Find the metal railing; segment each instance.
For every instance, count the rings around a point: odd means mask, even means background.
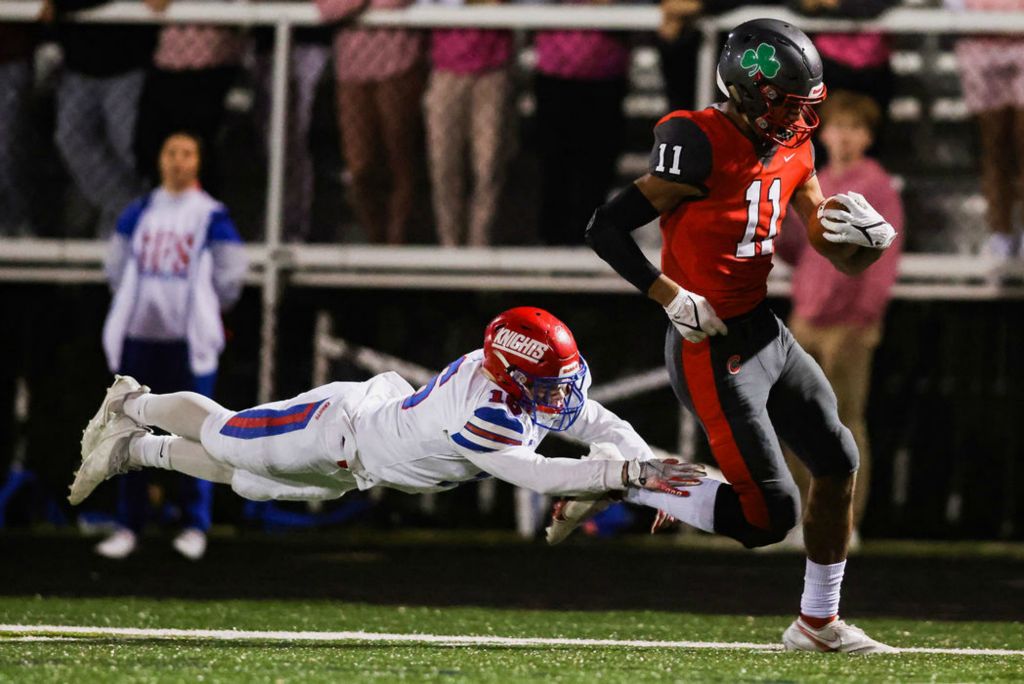
[[[274,390],[273,373],[280,290],[286,284],[309,287],[345,287],[544,290],[552,291],[627,292],[630,288],[587,250],[467,249],[285,246],[281,243],[288,90],[287,70],[293,28],[324,23],[313,3],[204,3],[183,1],[173,3],[164,13],[154,14],[140,2],[115,2],[74,14],[73,21],[100,23],[193,23],[275,28],[264,243],[249,248],[252,265],[249,282],[262,288],[262,315],[259,400],[270,401]],[[416,5],[405,9],[366,12],[353,19],[351,24],[413,28],[456,27],[510,28],[523,31],[564,28],[654,31],[661,20],[658,7],[538,5],[444,7]],[[907,34],[937,33],[1024,34],[1024,14],[1003,12],[955,14],[946,10],[897,8],[869,21],[806,18],[777,7],[752,6],[698,22],[705,37],[698,60],[698,103],[714,100],[715,35],[753,17],[768,16],[789,20],[810,31],[876,31]],[[1006,273],[993,263],[971,257],[907,255],[895,296],[911,298],[991,299],[1024,297],[1024,286],[1005,283],[1004,276],[1020,277],[1020,272]],[[23,239],[0,241],[0,280],[63,282],[102,282],[102,243],[93,241]],[[41,2],[0,0],[0,21],[31,22],[38,16]],[[784,269],[777,269],[769,290],[777,296],[789,293]]]

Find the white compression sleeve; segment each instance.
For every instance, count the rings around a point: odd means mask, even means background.
[[[661,510],[680,521],[707,532],[714,532],[714,507],[718,489],[722,482],[709,478],[703,478],[699,485],[685,488],[690,496],[682,497],[644,489],[628,489],[624,497],[627,502],[644,505]]]
[[[200,440],[202,424],[208,415],[225,410],[221,405],[209,398],[194,392],[179,392],[165,395],[146,393],[129,397],[124,402],[122,410],[127,416],[139,424],[157,427],[170,433],[184,437],[195,442]]]
[[[144,435],[130,442],[129,455],[132,463],[143,466],[171,470],[202,479],[230,485],[234,472],[233,468],[216,460],[197,442],[181,437]]]
[[[545,458],[525,447],[514,446],[500,451],[485,453],[477,453],[463,450],[464,457],[485,472],[500,480],[543,494],[568,495],[594,494],[623,489],[622,478],[623,461],[601,460],[588,460],[565,458]]]

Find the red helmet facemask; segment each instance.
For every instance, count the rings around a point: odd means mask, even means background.
[[[499,386],[506,391],[512,401],[540,426],[553,431],[567,430],[578,418],[586,399],[587,367],[567,326],[546,311],[531,307],[519,307],[500,314],[486,328],[484,344],[484,367]]]
[[[797,147],[807,140],[820,123],[820,119],[813,107],[823,102],[827,95],[827,90],[823,82],[814,88],[806,97],[787,93],[772,84],[766,83],[757,87],[764,102],[765,112],[752,120],[752,124],[759,133],[778,145],[789,148]]]

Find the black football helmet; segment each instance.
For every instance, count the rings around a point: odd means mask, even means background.
[[[826,96],[821,59],[811,40],[801,31],[789,23],[768,18],[749,21],[737,26],[729,34],[719,60],[717,74],[718,86],[747,118],[758,134],[775,143],[787,147],[795,147],[806,141],[820,121],[812,106],[823,102]]]

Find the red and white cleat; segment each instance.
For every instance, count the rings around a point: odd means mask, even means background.
[[[899,653],[898,649],[879,642],[866,635],[864,631],[838,618],[820,628],[815,628],[805,622],[803,618],[799,617],[783,632],[783,643],[787,650],[821,652],[833,652],[861,654]]]

